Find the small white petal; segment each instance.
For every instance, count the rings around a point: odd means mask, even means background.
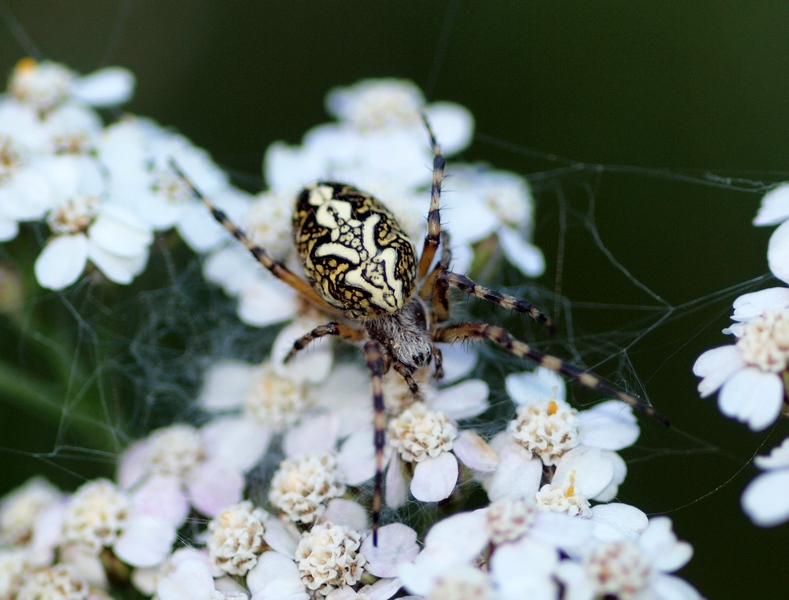
[[[498,228],[498,236],[501,247],[508,261],[516,267],[524,274],[530,277],[537,277],[543,274],[545,270],[545,260],[541,250],[536,246],[525,239],[523,235],[512,229],[505,227]]]
[[[246,582],[253,594],[262,590],[272,582],[279,580],[288,580],[299,581],[300,576],[298,568],[294,560],[283,555],[278,552],[267,551],[261,554],[256,565],[247,575]]]
[[[148,257],[147,249],[140,255],[129,257],[123,257],[110,253],[93,243],[89,243],[88,248],[88,256],[93,263],[102,271],[107,278],[116,283],[123,284],[128,284],[132,282],[133,278],[141,272],[147,263]]]
[[[204,374],[203,383],[197,402],[205,409],[218,411],[241,407],[249,389],[251,375],[255,369],[252,365],[240,361],[224,360],[213,364]]]
[[[724,415],[746,423],[754,431],[760,431],[766,428],[778,418],[783,403],[784,389],[783,384],[779,376],[774,373],[766,373],[754,368],[750,367],[741,370],[730,377],[726,382],[719,395],[718,402],[720,410]]]
[[[321,517],[323,521],[327,521],[335,525],[341,526],[358,531],[362,531],[369,528],[369,514],[366,508],[354,501],[341,498],[332,498],[328,503],[328,507]],[[369,570],[365,565],[365,570]]]
[[[489,406],[488,399],[489,389],[487,383],[478,379],[472,379],[454,385],[448,388],[442,389],[437,392],[435,397],[430,403],[431,408],[441,411],[451,418],[457,420],[475,417],[487,410]]]
[[[140,567],[149,567],[160,564],[167,558],[171,551],[172,545],[176,538],[176,529],[168,523],[148,515],[135,515],[130,521],[124,531],[113,546],[115,555],[129,565]]]
[[[83,271],[87,262],[89,242],[84,234],[58,236],[51,238],[38,257],[35,262],[34,269],[39,284],[43,287],[55,290],[60,290],[76,282]]]
[[[685,580],[675,576],[662,574],[655,577],[651,585],[650,590],[654,595],[654,597],[663,600],[703,600],[703,596]]]
[[[365,428],[350,435],[343,444],[337,457],[341,480],[348,485],[358,485],[372,478],[375,473],[375,449],[372,429]]]
[[[478,433],[472,430],[462,430],[453,443],[453,451],[463,464],[474,470],[482,472],[494,472],[500,460],[497,455]]]
[[[453,492],[458,476],[458,463],[456,457],[450,452],[445,452],[434,458],[426,458],[416,464],[410,488],[413,495],[416,499],[425,502],[436,502],[446,499]]]
[[[394,523],[380,528],[378,532],[378,547],[373,546],[373,535],[368,536],[363,543],[360,550],[368,560],[365,570],[378,577],[395,577],[400,563],[414,561],[419,553],[419,549],[416,532],[408,526],[398,523]]]
[[[602,492],[611,482],[614,477],[615,468],[614,464],[613,453],[593,448],[581,446],[571,450],[561,457],[551,482],[554,485],[564,487],[572,485],[587,498],[593,498]]]
[[[762,200],[761,205],[753,222],[754,225],[759,226],[772,225],[784,222],[789,219],[789,184],[783,183],[766,193]]]
[[[403,471],[403,463],[399,457],[399,453],[393,452],[386,472],[385,501],[387,506],[391,508],[397,508],[403,505],[408,500],[408,488]]]
[[[762,314],[767,310],[784,308],[789,306],[789,288],[783,287],[774,287],[754,292],[748,293],[738,297],[733,303],[734,312],[731,318],[735,321],[746,321]]]
[[[742,495],[741,503],[744,511],[757,526],[770,527],[786,522],[789,518],[789,469],[781,469],[776,471],[761,474],[750,483]]]
[[[537,367],[535,371],[511,374],[506,377],[505,384],[508,395],[519,406],[524,406],[543,403],[551,399],[565,400],[565,382],[557,373],[544,367]]]
[[[624,539],[634,539],[647,528],[649,522],[647,516],[638,508],[623,503],[611,503],[592,506],[592,519],[595,524],[595,538],[606,542]]]
[[[304,419],[301,423],[289,429],[285,434],[282,446],[286,456],[290,458],[309,453],[319,453],[334,452],[339,435],[339,416],[334,413],[326,413]],[[364,454],[356,458],[360,466],[366,458]],[[370,430],[367,442],[372,443],[373,435]],[[362,478],[356,484],[346,481],[353,486],[367,480]],[[364,474],[351,474],[351,478],[360,477]],[[362,443],[358,449],[363,451],[367,447]]]
[[[71,95],[90,105],[98,107],[113,106],[124,103],[132,97],[135,85],[135,76],[129,71],[119,67],[106,67],[76,80],[72,83]]]
[[[470,111],[461,105],[449,102],[436,102],[425,107],[424,111],[437,138],[440,142],[444,153],[449,156],[468,147],[473,135],[474,119]]]
[[[500,462],[492,478],[486,482],[484,486],[491,501],[504,498],[526,498],[531,497],[538,491],[542,474],[542,461],[538,458],[530,457],[526,451],[516,447],[507,447],[499,453]]]
[[[177,566],[175,571],[160,580],[157,586],[157,595],[160,600],[210,600],[215,587],[213,579],[205,566],[201,561],[192,559],[184,561]]]
[[[767,256],[770,269],[773,274],[784,282],[789,282],[789,222],[785,222],[775,230],[769,240]]]
[[[789,437],[783,441],[781,445],[773,449],[768,456],[757,456],[754,461],[757,466],[763,469],[775,469],[789,467]]]
[[[201,437],[208,455],[213,458],[221,460],[243,471],[247,472],[258,463],[268,448],[272,435],[271,431],[259,425],[256,421],[244,416],[227,416],[215,418],[201,428]]]
[[[709,396],[717,390],[735,373],[745,366],[741,356],[735,345],[728,345],[711,349],[701,354],[694,364],[693,371],[695,375],[703,378],[698,387],[699,392],[702,398]]]
[[[170,524],[174,527],[178,527],[184,523],[189,511],[189,503],[183,491],[179,480],[175,477],[155,476],[147,480],[144,485],[135,491],[133,496],[135,508],[139,513],[148,515]]]
[[[631,446],[638,438],[640,434],[640,429],[630,406],[620,401],[608,401],[597,405],[588,410],[579,412],[581,441],[585,445],[610,450],[619,450]]]
[[[230,504],[234,504],[240,501],[245,484],[243,473],[224,461],[210,460],[197,467],[190,475],[188,486],[191,504],[200,513],[212,517],[217,515]]]

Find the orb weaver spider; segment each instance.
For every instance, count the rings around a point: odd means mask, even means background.
[[[532,317],[550,328],[551,320],[530,303],[477,284],[461,274],[448,270],[451,259],[447,234],[441,230],[440,193],[446,162],[427,119],[423,117],[434,157],[427,228],[421,255],[417,260],[413,243],[381,201],[349,184],[323,180],[307,186],[297,196],[292,220],[294,242],[307,282],[294,273],[263,248],[255,244],[226,214],[207,199],[172,159],[169,164],[197,198],[205,204],[217,221],[250,251],[257,261],[314,305],[343,319],[323,324],[295,341],[286,361],[319,337],[334,336],[350,342],[364,342],[363,351],[371,377],[374,417],[375,474],[373,500],[373,540],[376,547],[382,500],[386,419],[383,391],[383,377],[391,368],[400,373],[414,396],[419,390],[413,374],[433,362],[436,380],[443,376],[441,352],[436,342],[488,340],[520,358],[528,359],[592,389],[602,391],[666,424],[666,420],[651,406],[597,376],[519,341],[503,328],[482,322],[450,323],[449,288],[454,287],[463,292]],[[430,269],[440,246],[442,251],[438,263]]]

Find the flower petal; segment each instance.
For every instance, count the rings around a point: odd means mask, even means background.
[[[426,458],[416,464],[410,488],[413,495],[416,499],[425,502],[436,502],[446,499],[454,490],[458,475],[458,463],[455,455],[450,452],[445,452],[434,458]]]
[[[747,487],[742,496],[741,503],[744,511],[756,525],[763,527],[771,527],[786,522],[789,518],[789,469],[780,469],[780,470],[764,473],[755,478]]]
[[[80,78],[74,81],[70,90],[72,96],[90,105],[97,107],[115,106],[126,102],[132,97],[135,85],[135,77],[129,70],[119,67],[107,67]]]
[[[748,367],[737,372],[726,381],[719,395],[718,402],[720,411],[725,415],[745,423],[754,431],[760,431],[766,428],[778,418],[783,403],[784,389],[781,379],[777,374],[764,372],[752,367]]]
[[[42,287],[55,290],[60,290],[76,282],[84,270],[88,255],[88,240],[84,234],[58,236],[51,238],[38,257],[35,262],[34,269],[37,280]]]
[[[774,231],[769,240],[767,254],[769,267],[773,274],[784,282],[789,282],[789,222],[785,222]]]
[[[789,184],[783,183],[766,193],[762,200],[761,205],[753,222],[754,225],[759,226],[772,225],[781,223],[789,219]]]

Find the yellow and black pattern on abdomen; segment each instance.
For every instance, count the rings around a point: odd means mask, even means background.
[[[297,197],[293,218],[294,242],[308,280],[325,301],[341,310],[351,319],[365,319],[392,313],[401,309],[413,293],[416,283],[416,262],[413,244],[390,211],[378,200],[350,185],[334,182],[317,182],[304,189]]]

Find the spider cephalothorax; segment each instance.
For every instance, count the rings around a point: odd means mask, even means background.
[[[445,162],[430,126],[425,122],[434,157],[427,233],[418,262],[413,244],[390,211],[379,200],[349,184],[329,181],[318,182],[308,186],[297,196],[293,217],[294,242],[308,283],[289,270],[265,249],[257,246],[222,212],[196,190],[176,164],[171,161],[172,166],[224,227],[247,247],[260,263],[314,304],[340,319],[320,326],[296,341],[286,361],[315,340],[327,336],[336,336],[352,342],[364,342],[364,355],[371,375],[374,410],[376,469],[373,503],[373,538],[376,545],[381,505],[386,420],[383,393],[383,375],[393,368],[404,378],[413,394],[418,394],[418,386],[413,377],[415,371],[433,362],[437,380],[442,376],[441,355],[436,342],[487,340],[522,358],[531,360],[591,388],[604,392],[665,422],[652,407],[589,372],[542,353],[515,338],[501,327],[477,322],[450,323],[449,286],[509,309],[528,314],[550,327],[550,320],[529,303],[478,285],[463,275],[449,271],[451,259],[447,236],[441,229],[439,202]],[[433,264],[439,245],[442,251],[438,264]]]

